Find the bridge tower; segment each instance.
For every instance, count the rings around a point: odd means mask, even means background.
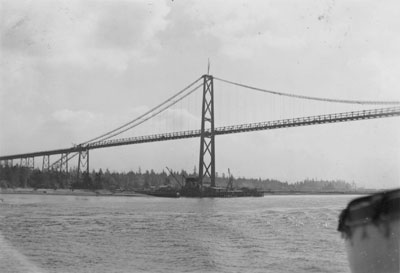
[[[210,183],[211,187],[215,187],[215,144],[214,121],[214,103],[213,76],[206,74],[208,75],[203,75],[203,93],[202,106],[201,129],[200,151],[199,168],[199,183],[202,188],[204,182]]]

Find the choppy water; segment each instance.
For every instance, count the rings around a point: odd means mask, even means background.
[[[0,241],[0,272],[140,272],[322,272],[349,272],[343,241],[336,230],[338,214],[354,196],[266,196],[262,198],[202,199],[171,199],[147,197],[93,197],[10,195],[0,195]]]

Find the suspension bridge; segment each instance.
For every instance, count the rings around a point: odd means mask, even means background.
[[[400,101],[388,101],[336,99],[310,96],[274,91],[243,84],[206,74],[197,79],[193,82],[161,103],[126,123],[89,140],[68,148],[0,156],[0,165],[5,166],[13,166],[17,164],[24,167],[35,168],[35,160],[40,162],[42,171],[55,170],[62,172],[68,172],[73,158],[77,168],[77,174],[89,173],[89,150],[118,146],[192,138],[200,138],[198,182],[201,186],[205,183],[215,186],[215,137],[221,135],[286,128],[392,117],[400,116]],[[232,101],[232,88],[239,93],[245,91],[236,101]],[[215,81],[224,86],[221,92],[214,89]],[[337,105],[341,110],[332,110],[326,106]],[[255,98],[246,101],[250,93],[257,94]],[[150,129],[145,133],[142,129],[147,125]],[[219,109],[224,107],[231,108],[224,112]],[[321,104],[322,108],[315,108],[316,103]],[[240,118],[229,119],[235,115]],[[157,127],[160,132],[153,132]]]

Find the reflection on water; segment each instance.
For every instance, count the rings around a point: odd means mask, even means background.
[[[336,230],[338,214],[354,196],[266,196],[262,198],[202,199],[192,199],[186,198],[174,199],[138,197],[91,197],[16,195],[2,195],[3,202],[0,202],[0,272],[220,272],[349,272],[343,242]]]

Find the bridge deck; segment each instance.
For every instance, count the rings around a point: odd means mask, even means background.
[[[226,126],[215,128],[215,135],[220,135],[254,131],[304,126],[332,123],[341,122],[346,122],[360,120],[382,118],[400,116],[400,107],[391,107],[389,108],[383,108],[350,112],[336,113],[330,114],[295,118],[262,122],[255,123]],[[4,156],[0,156],[0,160],[8,160],[33,157],[79,152],[85,150],[87,150],[126,145],[153,142],[199,137],[202,131],[198,130],[189,130],[162,134],[158,134],[127,138],[97,142],[84,146],[76,146],[71,148],[45,151]]]

